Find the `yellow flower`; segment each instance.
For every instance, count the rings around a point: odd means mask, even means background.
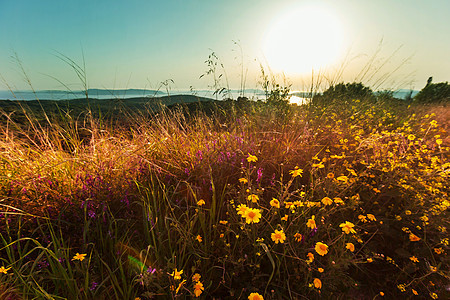
[[[198,236],[196,237],[197,241],[201,243],[202,241],[202,237],[200,235],[196,235]]]
[[[302,239],[302,235],[300,233],[296,233],[295,235],[294,233],[294,237],[297,242],[300,242]]]
[[[264,300],[263,296],[258,293],[252,293],[248,296],[248,300]]]
[[[72,261],[75,260],[83,261],[85,258],[86,254],[82,254],[76,253],[76,254],[72,259]]]
[[[248,200],[254,202],[252,203],[256,203],[259,199],[259,198],[258,196],[254,194],[250,194],[247,198]]]
[[[239,182],[244,184],[248,183],[248,180],[245,178],[241,178],[240,177]]]
[[[299,169],[297,165],[295,168],[295,169],[290,171],[289,173],[292,174],[293,179],[294,178],[298,176],[302,177],[303,169]]]
[[[248,153],[247,161],[250,162],[256,162],[258,159],[256,156],[249,154]]]
[[[384,292],[380,291],[379,295],[380,293],[380,296],[384,297],[383,296],[385,295]]]
[[[286,215],[280,219],[283,221],[287,221],[288,219],[288,215]]]
[[[414,242],[416,241],[420,241],[420,238],[414,234],[412,233],[410,233],[409,237],[410,241]]]
[[[10,268],[12,267],[6,268],[3,266],[1,267],[0,268],[0,273],[7,274],[8,270],[12,269]]]
[[[199,206],[205,205],[205,201],[202,199],[198,201],[197,204]]]
[[[354,225],[353,223],[346,221],[345,223],[341,223],[339,226],[341,227],[343,232],[347,234],[351,233],[355,233],[357,232],[353,229]]]
[[[334,178],[334,174],[330,172],[330,173],[327,174],[327,178],[332,179]]]
[[[314,258],[314,254],[310,252],[307,254],[308,260],[308,262],[311,262],[309,263],[313,262]]]
[[[408,135],[407,139],[408,137],[408,140],[412,141],[416,138],[415,135],[411,134],[409,135]]]
[[[434,248],[435,253],[439,255],[443,253],[444,251],[442,247],[438,248]]]
[[[364,223],[367,222],[366,216],[362,215],[360,215],[359,214],[358,219]]]
[[[412,289],[412,293],[415,295],[418,295],[418,292],[416,290]]]
[[[228,221],[224,220],[220,220],[219,223],[223,225],[229,224],[228,223]]]
[[[321,289],[322,285],[322,283],[320,279],[316,278],[313,280],[314,286],[315,288],[320,289]]]
[[[321,273],[325,272],[324,271],[324,269],[322,268],[318,268],[318,271]]]
[[[312,229],[313,229],[317,228],[316,223],[314,219],[315,219],[315,218],[314,214],[307,222],[307,227],[308,227]]]
[[[237,214],[242,215],[240,216],[244,217],[246,212],[249,208],[244,204],[240,204],[236,209],[237,210]]]
[[[376,221],[376,219],[374,215],[372,214],[367,214],[367,218],[368,216],[369,220],[374,221]]]
[[[373,261],[373,259],[371,258],[367,258],[367,262],[369,263],[372,263]]]
[[[274,198],[272,198],[271,202],[270,200],[270,204],[272,207],[279,208],[280,208],[280,203],[278,199]]]
[[[201,276],[199,273],[195,273],[192,277],[192,281],[197,282],[200,280]]]
[[[353,243],[346,243],[346,249],[351,250],[349,251],[354,252],[355,248]]]
[[[260,221],[261,215],[260,211],[261,210],[257,209],[248,208],[245,213],[246,223],[248,224],[253,223],[257,223]]]
[[[332,199],[328,198],[330,197],[324,197],[321,201],[323,204],[327,206],[328,205],[334,204],[333,203]]]
[[[336,179],[339,181],[341,181],[345,183],[348,183],[348,177],[346,176],[340,176]]]
[[[443,141],[442,139],[436,139],[436,144],[440,145],[444,142]]]
[[[170,275],[176,280],[180,280],[181,278],[182,273],[183,275],[183,270],[178,271],[176,267],[175,269]]]
[[[411,215],[411,211],[410,210],[406,210],[405,213],[407,215]]]
[[[199,281],[197,281],[194,285],[194,291],[195,297],[199,297],[202,293],[202,292],[204,289],[203,284]]]
[[[412,262],[416,263],[419,262],[418,258],[414,256],[412,256],[409,258]]]
[[[438,299],[438,295],[435,293],[430,293],[430,297],[433,299]]]
[[[285,239],[286,241],[286,236],[283,230],[275,230],[275,232],[271,234],[271,238],[277,245],[280,241],[280,243],[284,243]]]
[[[328,252],[328,246],[325,244],[321,242],[317,242],[315,246],[315,250],[319,255],[323,256],[327,254]]]
[[[335,197],[334,200],[335,203],[338,204],[344,204],[343,200],[341,198],[337,197]]]

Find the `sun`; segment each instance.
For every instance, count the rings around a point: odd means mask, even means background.
[[[342,52],[344,37],[341,23],[337,15],[323,7],[315,6],[298,8],[282,15],[270,25],[263,42],[263,52],[271,69],[289,74],[304,74],[327,66],[337,61]]]

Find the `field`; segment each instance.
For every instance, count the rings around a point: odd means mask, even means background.
[[[450,168],[449,107],[444,104],[419,105],[393,101],[343,100],[326,104],[297,106],[282,102],[241,101],[196,102],[166,107],[127,106],[124,99],[113,114],[104,113],[92,104],[81,111],[63,106],[45,109],[37,101],[35,108],[2,105],[0,151],[0,299],[181,299],[195,297],[207,299],[425,299],[450,299],[448,252]]]

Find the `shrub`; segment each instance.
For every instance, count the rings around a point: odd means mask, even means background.
[[[442,82],[434,84],[430,82],[414,97],[414,101],[418,103],[429,103],[442,102],[446,102],[450,101],[450,85],[446,82]]]

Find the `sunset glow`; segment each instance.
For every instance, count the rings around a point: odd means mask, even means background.
[[[269,26],[264,42],[263,47],[264,54],[270,67],[276,71],[280,71],[289,74],[301,74],[311,72],[311,70],[320,68],[336,62],[342,52],[344,44],[344,35],[340,21],[338,17],[330,11],[323,7],[315,6],[308,6],[299,8],[279,16],[278,19]]]

